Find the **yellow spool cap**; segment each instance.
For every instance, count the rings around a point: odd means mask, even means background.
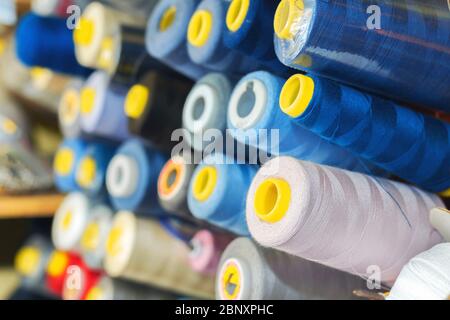
[[[91,251],[95,250],[98,246],[99,245],[100,233],[100,228],[98,224],[98,223],[93,222],[89,224],[88,225],[84,232],[81,240],[81,244],[84,249]]]
[[[96,90],[90,87],[86,87],[81,90],[81,112],[86,115],[91,113],[94,107],[96,95]]]
[[[6,46],[6,40],[4,38],[0,38],[0,56],[5,52]]]
[[[81,46],[86,46],[91,45],[94,38],[95,30],[95,23],[93,20],[85,18],[81,17],[83,18],[80,18],[73,35],[75,44]]]
[[[208,11],[204,10],[197,10],[193,15],[189,23],[187,37],[190,44],[196,47],[200,47],[205,45],[209,39],[212,28],[213,18],[212,14]]]
[[[62,97],[61,107],[61,111],[64,123],[72,123],[79,111],[79,95],[78,91],[73,89],[70,89],[65,91]]]
[[[240,292],[241,288],[241,276],[240,271],[238,267],[235,262],[229,261],[226,265],[223,273],[221,279],[221,286],[223,297],[228,300],[236,300]]]
[[[314,80],[306,75],[297,74],[292,76],[287,80],[282,89],[280,95],[279,102],[281,110],[286,114],[293,118],[299,117],[305,112],[309,105],[313,97],[315,88]]]
[[[447,190],[440,193],[439,194],[440,196],[446,198],[450,198],[450,189],[447,189]]]
[[[166,31],[168,29],[172,26],[174,21],[175,21],[177,9],[175,5],[172,5],[164,12],[160,20],[159,27],[159,31],[162,32]]]
[[[122,228],[118,227],[113,227],[110,231],[109,235],[107,240],[106,247],[107,254],[113,257],[118,255],[122,249],[120,244],[123,233],[123,232]]]
[[[230,31],[235,32],[240,29],[243,24],[248,13],[249,8],[250,4],[250,0],[233,0],[230,5],[226,17],[226,23],[227,27]]]
[[[289,208],[291,197],[291,190],[289,185],[285,180],[272,178],[266,180],[260,184],[255,193],[254,204],[255,213],[261,220],[270,223],[275,223],[283,219]]]
[[[73,213],[71,211],[67,211],[64,216],[61,223],[61,226],[64,231],[66,231],[70,228],[73,218]]]
[[[148,88],[143,85],[139,84],[132,86],[130,90],[127,95],[125,102],[125,112],[127,116],[133,119],[137,119],[141,117],[149,100],[150,93]]]
[[[304,4],[303,0],[282,0],[279,4],[275,13],[274,20],[274,26],[275,34],[281,39],[288,40],[292,40],[294,36],[293,31],[293,27],[302,14],[304,9]]]
[[[4,119],[2,123],[2,131],[7,134],[10,135],[12,135],[16,133],[17,131],[17,126],[15,122],[10,119]]]
[[[92,287],[89,291],[86,296],[86,300],[91,301],[95,301],[102,300],[103,295],[103,291],[101,288],[97,287]]]
[[[69,175],[72,171],[73,165],[74,165],[75,157],[74,153],[71,149],[67,148],[61,148],[57,153],[55,157],[54,164],[54,170],[57,174],[61,176],[65,176]]]
[[[78,184],[82,187],[87,188],[92,185],[92,184],[95,180],[96,176],[96,171],[97,169],[96,162],[93,158],[89,157],[85,157],[80,163],[77,174],[77,180]]]
[[[65,253],[60,251],[56,251],[54,252],[53,252],[49,260],[49,262],[47,268],[47,272],[50,276],[55,277],[60,276],[65,270],[69,261],[69,259],[68,254]]]
[[[21,274],[26,276],[30,276],[35,272],[41,258],[41,253],[39,249],[32,246],[28,246],[21,249],[17,254],[15,258],[15,269]]]
[[[206,201],[211,195],[214,191],[217,184],[217,169],[211,166],[207,166],[200,170],[195,179],[193,185],[193,195],[196,200],[202,202]]]
[[[102,40],[99,58],[98,59],[98,64],[99,68],[105,70],[109,70],[111,69],[113,65],[114,53],[115,49],[114,48],[114,39],[111,37],[107,37]]]

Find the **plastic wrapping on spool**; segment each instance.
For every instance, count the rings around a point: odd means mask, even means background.
[[[388,285],[394,281],[403,267],[412,257],[442,241],[441,237],[428,221],[429,210],[443,205],[441,200],[436,196],[407,185],[358,173],[301,161],[287,157],[281,157],[270,161],[260,170],[254,179],[248,193],[246,215],[248,227],[251,234],[257,242],[264,246],[270,247],[347,272],[368,277],[372,268],[378,270],[377,274],[380,281]]]
[[[195,297],[212,298],[214,294],[214,281],[211,277],[193,271],[188,264],[189,251],[186,244],[172,237],[157,223],[150,220],[136,218],[132,213],[123,212],[116,214],[107,244],[107,253],[105,261],[105,270],[111,277],[119,277],[138,282],[156,286],[183,294]]]
[[[342,272],[275,250],[261,247],[248,238],[238,238],[227,247],[221,258],[219,270],[216,279],[216,298],[220,300],[323,300],[327,299],[338,300],[345,300],[354,299],[353,290],[366,288],[367,284],[365,280],[349,274]]]
[[[338,80],[391,98],[450,112],[450,59],[448,30],[450,29],[450,11],[446,0],[421,1],[417,0],[392,1],[372,1],[370,4],[360,0],[340,0],[334,1],[306,0],[298,1],[282,0],[279,5],[274,21],[275,33],[275,46],[278,57],[285,64],[291,67]]]

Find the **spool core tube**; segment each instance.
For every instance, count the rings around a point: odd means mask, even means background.
[[[254,206],[255,212],[259,219],[272,224],[282,220],[286,214],[289,208],[291,197],[291,189],[288,183],[282,179],[276,179],[268,179],[262,182],[257,188],[255,192]]]
[[[211,34],[213,21],[213,16],[209,11],[203,10],[197,10],[193,15],[190,21],[188,26],[187,37],[189,43],[193,46],[197,47],[201,47],[205,45],[208,41]]]
[[[78,168],[77,174],[76,178],[78,183],[81,187],[86,188],[90,187],[94,182],[96,177],[97,167],[96,161],[91,157],[84,157],[86,158],[82,159]]]
[[[170,197],[174,193],[178,190],[183,181],[183,178],[185,174],[185,170],[184,165],[181,161],[177,161],[176,158],[169,160],[163,168],[160,174],[158,181],[158,190],[159,196],[165,199]]]
[[[136,191],[139,177],[139,172],[138,165],[137,161],[133,158],[129,156],[121,154],[117,154],[119,155],[114,156],[109,165],[107,170],[106,179],[106,183],[108,191],[113,197],[120,198],[124,198],[130,196]]]
[[[235,32],[240,29],[243,24],[248,13],[249,8],[250,4],[250,0],[233,0],[230,5],[227,12],[226,19],[226,26],[230,31]]]
[[[62,123],[66,125],[70,125],[75,122],[80,111],[80,95],[78,91],[74,89],[65,90],[62,96],[59,109],[59,116]]]
[[[243,292],[244,292],[244,281],[243,277],[244,275],[241,263],[236,259],[233,258],[229,259],[223,264],[218,276],[219,278],[219,293],[221,300],[240,300]]]
[[[90,87],[84,87],[81,91],[81,113],[87,115],[85,114],[90,114],[94,108],[95,103],[96,93],[95,89]]]
[[[279,101],[281,110],[286,114],[293,118],[296,118],[302,115],[307,109],[312,99],[314,94],[315,85],[313,79],[307,76],[298,74],[292,76],[287,80],[282,89],[280,95],[280,99]]]
[[[129,118],[136,119],[140,118],[144,112],[146,107],[149,100],[150,92],[147,87],[143,85],[139,84],[132,86],[127,95],[125,102],[125,113]]]
[[[15,268],[21,275],[26,276],[32,276],[37,270],[39,263],[42,258],[42,253],[38,247],[32,246],[27,246],[20,249],[15,258],[15,263],[14,261]]]
[[[175,20],[177,12],[177,8],[174,4],[165,10],[159,22],[159,32],[163,32],[169,29],[173,24]]]
[[[63,148],[59,150],[55,156],[54,163],[54,170],[58,175],[63,176],[68,176],[73,171],[73,167],[75,162],[75,155],[73,150],[69,148]]]
[[[279,4],[275,13],[274,20],[274,26],[275,34],[280,38],[286,40],[292,40],[295,34],[294,29],[295,25],[302,14],[304,9],[304,4],[303,0],[282,0]]]
[[[193,188],[193,195],[196,200],[202,202],[206,201],[211,196],[214,191],[217,184],[218,177],[217,168],[210,166],[206,166],[200,170],[194,179]]]

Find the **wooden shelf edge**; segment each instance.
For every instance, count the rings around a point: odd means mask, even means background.
[[[64,198],[64,195],[60,194],[40,194],[36,195],[0,195],[0,219],[24,218],[52,217]]]

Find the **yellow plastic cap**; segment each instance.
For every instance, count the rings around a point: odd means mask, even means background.
[[[86,296],[86,300],[93,301],[102,300],[103,294],[103,290],[100,288],[95,286],[90,289]]]
[[[81,240],[81,244],[84,249],[91,251],[95,250],[98,246],[99,245],[100,233],[100,227],[98,223],[92,222],[87,225],[84,232]]]
[[[72,172],[75,159],[75,157],[74,153],[71,149],[67,148],[61,148],[57,153],[55,157],[54,164],[54,170],[58,175],[62,176],[66,176],[70,174]]]
[[[113,257],[116,256],[122,251],[121,242],[122,237],[123,233],[123,229],[119,227],[115,227],[110,230],[107,240],[106,244],[106,248],[107,254]]]
[[[86,87],[81,90],[81,111],[83,114],[87,114],[91,113],[94,107],[96,94],[96,90],[90,87]]]
[[[170,28],[175,20],[177,11],[177,9],[175,5],[173,5],[166,9],[161,18],[159,24],[159,31],[162,32],[163,32]]]
[[[69,258],[68,254],[60,251],[54,251],[51,256],[47,267],[47,272],[50,276],[55,277],[62,275],[66,269],[67,266],[69,262]]]
[[[313,97],[315,88],[314,80],[307,76],[301,74],[297,74],[292,76],[287,80],[282,89],[280,95],[279,102],[281,110],[286,114],[293,118],[299,117],[305,112],[309,105]]]
[[[75,44],[81,46],[86,46],[91,45],[94,38],[95,28],[95,23],[93,20],[85,18],[81,17],[83,18],[80,18],[73,35]]]
[[[226,26],[230,31],[235,32],[240,29],[245,20],[247,16],[250,4],[250,0],[233,0],[230,5],[226,17]]]
[[[447,189],[447,190],[440,193],[439,194],[440,196],[446,198],[450,198],[450,189]]]
[[[72,122],[76,117],[79,111],[79,108],[80,96],[78,91],[74,89],[70,89],[65,91],[62,97],[61,107],[61,111],[63,119],[64,122],[69,123],[67,122]]]
[[[61,223],[61,226],[64,231],[66,231],[70,228],[73,218],[73,213],[71,211],[67,211],[64,216]]]
[[[209,39],[212,28],[213,18],[212,14],[208,11],[204,10],[197,10],[193,15],[189,23],[187,37],[190,44],[196,47],[200,47],[205,45]]]
[[[195,178],[193,185],[193,195],[196,200],[202,202],[206,201],[210,197],[214,191],[217,184],[217,169],[211,166],[207,166],[200,170]]]
[[[2,131],[8,135],[12,135],[16,133],[18,128],[17,127],[16,123],[10,119],[4,119],[2,122]]]
[[[109,71],[113,67],[113,63],[115,55],[114,40],[112,37],[106,37],[102,40],[101,45],[100,54],[98,60],[98,67],[101,69]]]
[[[274,20],[274,27],[275,33],[278,38],[286,40],[292,40],[294,36],[293,27],[302,14],[304,9],[304,4],[303,0],[282,0],[279,4],[275,13]]]
[[[95,180],[97,167],[95,159],[91,157],[85,157],[80,163],[77,174],[77,180],[78,184],[82,187],[87,188],[92,185],[92,184]]]
[[[141,117],[146,107],[149,100],[150,91],[147,87],[143,85],[139,84],[132,86],[127,95],[125,102],[125,112],[128,117],[133,119],[137,119]]]
[[[221,277],[221,288],[224,298],[228,300],[236,300],[241,290],[241,277],[240,271],[238,267],[234,261],[228,261],[224,267],[224,271]]]
[[[37,248],[32,246],[28,246],[21,249],[17,254],[15,258],[15,268],[19,273],[23,275],[28,276],[32,275],[36,270],[38,265],[41,258],[41,251]]]
[[[289,208],[291,197],[291,189],[288,183],[282,179],[271,178],[266,180],[260,184],[255,193],[254,204],[255,213],[261,220],[270,223],[275,223],[283,219]]]

